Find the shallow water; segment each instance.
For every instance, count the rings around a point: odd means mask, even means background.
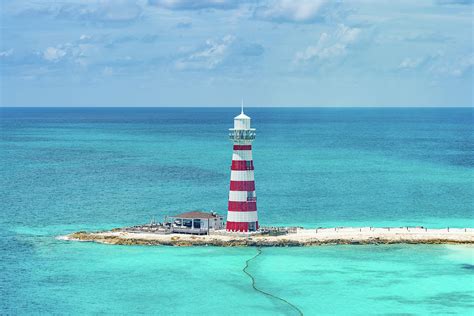
[[[0,139],[0,246],[2,257],[0,264],[0,305],[2,313],[17,314],[53,313],[60,314],[108,313],[243,314],[297,314],[290,306],[253,290],[250,278],[242,272],[246,261],[257,253],[253,248],[213,248],[125,247],[58,241],[55,236],[73,231],[108,228],[145,222],[155,215],[158,220],[166,214],[201,208],[225,213],[230,169],[231,145],[225,137],[236,111],[232,109],[0,109],[1,134]],[[420,225],[430,227],[473,227],[474,175],[473,109],[247,109],[258,132],[254,148],[255,170],[260,220],[263,225],[292,224],[307,226],[383,226]],[[250,262],[248,270],[255,278],[257,287],[295,304],[306,314],[468,314],[473,308],[474,248],[458,246],[329,246],[310,248],[265,248],[260,256]]]
[[[242,315],[252,313],[298,315],[289,305],[252,290],[250,278],[242,272],[246,260],[256,255],[256,248],[226,248],[204,247],[189,248],[116,246],[57,241],[44,237],[19,237],[17,247],[24,247],[20,256],[10,261],[2,278],[6,278],[8,290],[4,297],[2,309],[5,313],[88,313],[133,313]],[[474,306],[474,295],[472,287],[474,280],[474,249],[460,246],[393,246],[328,246],[309,248],[265,248],[260,256],[250,262],[248,271],[254,276],[258,288],[289,301],[308,315],[325,314],[352,315],[381,314],[453,314],[466,315]]]

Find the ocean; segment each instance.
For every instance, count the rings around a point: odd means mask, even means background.
[[[0,272],[0,314],[130,314],[297,315],[298,311],[285,301],[265,295],[252,287],[252,280],[243,271],[247,261],[258,253],[254,248],[108,246],[57,240],[56,236],[80,230],[96,230],[161,220],[167,215],[198,209],[226,214],[232,147],[227,133],[239,108],[0,108]],[[474,227],[474,108],[247,108],[246,112],[257,130],[253,151],[259,220],[261,225],[294,225],[306,227],[376,226]],[[249,262],[247,270],[254,278],[256,287],[291,303],[307,315],[324,314],[341,315],[396,314],[469,314],[474,309],[474,247],[437,245],[326,246],[309,248],[264,248],[259,256]]]

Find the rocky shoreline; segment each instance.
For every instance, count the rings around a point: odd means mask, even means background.
[[[315,229],[299,229],[294,233],[277,236],[254,234],[249,236],[238,234],[220,232],[207,235],[167,234],[161,234],[134,232],[125,232],[118,229],[99,232],[77,232],[59,238],[63,240],[91,242],[114,245],[181,246],[207,246],[230,247],[291,247],[333,245],[394,244],[474,244],[474,228],[442,229],[410,228],[337,228]]]

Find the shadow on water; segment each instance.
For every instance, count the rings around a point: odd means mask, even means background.
[[[251,261],[255,259],[262,254],[262,252],[261,248],[256,249],[258,250],[257,254],[253,257],[247,260],[246,259],[246,264],[242,271],[251,278],[252,282],[252,285],[253,289],[269,297],[273,298],[282,302],[288,305],[293,309],[298,312],[299,315],[303,315],[303,312],[297,306],[286,300],[282,298],[272,294],[264,291],[256,287],[256,282],[254,276],[247,271],[248,270],[250,261]]]
[[[472,264],[462,264],[461,267],[462,269],[467,270],[474,271],[474,265]]]

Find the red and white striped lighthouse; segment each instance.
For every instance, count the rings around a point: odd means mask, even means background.
[[[231,170],[231,175],[229,196],[226,229],[227,231],[242,232],[249,232],[258,230],[259,226],[257,213],[254,174],[254,169],[252,157],[252,143],[256,135],[255,129],[250,127],[251,118],[243,113],[243,103],[241,114],[234,118],[234,128],[229,129],[229,135],[230,139],[233,143],[233,152]]]

